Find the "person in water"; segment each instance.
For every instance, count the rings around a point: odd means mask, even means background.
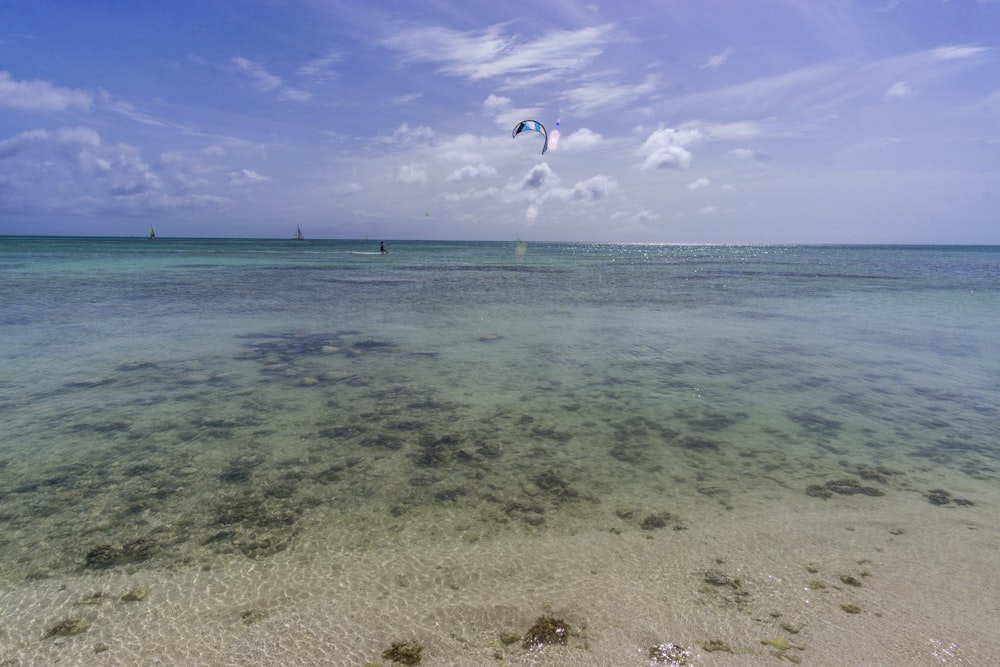
[[[380,243],[380,251],[383,255],[388,253],[388,251],[385,246],[384,241]]]

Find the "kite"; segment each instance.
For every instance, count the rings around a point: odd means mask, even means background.
[[[544,155],[548,147],[548,134],[545,128],[540,122],[533,120],[525,120],[518,123],[515,127],[512,133],[512,138],[516,137],[519,133],[527,131],[536,131],[543,135],[545,140],[542,149],[542,154]]]

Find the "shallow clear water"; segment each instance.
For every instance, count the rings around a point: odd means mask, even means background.
[[[751,521],[793,505],[816,507],[843,499],[878,498],[885,516],[919,498],[928,511],[974,512],[1000,478],[1000,249],[968,247],[735,247],[531,244],[520,254],[512,243],[391,243],[388,256],[361,242],[4,238],[0,240],[0,557],[7,581],[216,564],[227,558],[269,559],[310,545],[361,554],[371,549],[471,544],[657,528],[708,530],[735,512]]]

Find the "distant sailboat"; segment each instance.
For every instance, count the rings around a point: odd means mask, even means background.
[[[304,240],[304,237],[300,228],[301,227],[297,225],[295,234],[293,238],[297,240]]]
[[[154,228],[151,226],[149,230],[149,239],[156,239],[156,234],[155,236]]]

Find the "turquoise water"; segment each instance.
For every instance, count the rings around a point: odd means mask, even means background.
[[[513,243],[392,242],[381,256],[376,242],[328,241],[7,238],[0,239],[0,563],[0,577],[13,582],[216,564],[231,557],[262,561],[313,544],[341,552],[585,534],[587,530],[706,529],[726,514],[763,515],[790,504],[819,508],[860,499],[878,499],[884,517],[917,501],[925,512],[977,512],[1000,477],[1000,247],[666,246],[529,243],[521,254]]]

